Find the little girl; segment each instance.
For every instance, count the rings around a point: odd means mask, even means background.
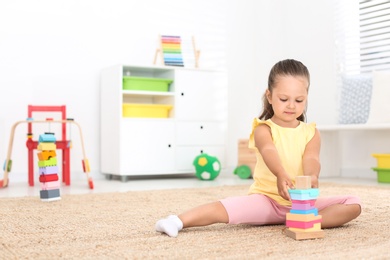
[[[285,224],[286,213],[291,210],[291,201],[289,196],[288,189],[294,189],[295,176],[311,176],[311,188],[318,188],[318,179],[320,171],[320,134],[316,127],[315,123],[305,123],[305,118],[310,80],[309,72],[305,65],[296,60],[288,59],[276,63],[271,70],[268,79],[268,87],[263,97],[264,107],[260,117],[254,119],[248,146],[255,150],[257,161],[253,176],[254,181],[249,190],[248,195],[228,198],[199,206],[177,216],[173,215],[158,221],[155,226],[156,231],[165,233],[171,237],[176,237],[181,229],[191,227],[211,225],[217,223],[262,225],[273,224]],[[321,228],[338,227],[358,217],[361,212],[361,206],[359,198],[352,196],[332,196],[334,197],[318,198],[315,205],[322,217]]]

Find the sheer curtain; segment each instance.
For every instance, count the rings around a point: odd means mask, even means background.
[[[342,1],[335,1],[335,30],[337,57],[337,68],[339,74],[350,75],[369,73],[373,71],[390,69],[390,1],[378,0],[365,1],[347,0]]]

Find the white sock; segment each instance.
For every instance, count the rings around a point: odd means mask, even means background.
[[[155,226],[156,231],[166,233],[168,236],[173,237],[177,237],[179,231],[183,228],[183,224],[181,220],[175,215],[170,215],[170,216],[164,219],[158,220]]]

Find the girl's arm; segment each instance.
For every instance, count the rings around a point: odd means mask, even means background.
[[[320,172],[321,167],[320,162],[320,152],[321,140],[319,132],[317,128],[313,137],[308,143],[306,146],[305,151],[303,157],[303,174],[306,176],[311,176],[311,182],[312,188],[318,188],[318,179]]]
[[[279,195],[285,199],[290,201],[290,197],[288,191],[288,187],[293,188],[294,187],[288,175],[283,167],[277,150],[272,140],[272,135],[269,126],[265,125],[258,125],[254,131],[255,144],[269,170],[277,177],[277,184]]]

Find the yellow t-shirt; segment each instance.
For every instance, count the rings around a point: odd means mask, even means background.
[[[253,176],[254,181],[249,190],[249,194],[253,194],[260,193],[265,195],[276,201],[278,204],[283,205],[290,206],[291,202],[284,199],[278,194],[277,183],[277,178],[267,167],[261,155],[255,145],[254,134],[254,130],[258,125],[265,124],[270,127],[273,140],[284,168],[295,186],[295,177],[303,175],[302,158],[307,144],[313,137],[315,133],[316,124],[300,122],[300,125],[295,128],[284,128],[274,123],[269,119],[265,121],[255,118],[253,122],[252,131],[249,141],[249,148],[255,149],[255,152],[257,161]]]

